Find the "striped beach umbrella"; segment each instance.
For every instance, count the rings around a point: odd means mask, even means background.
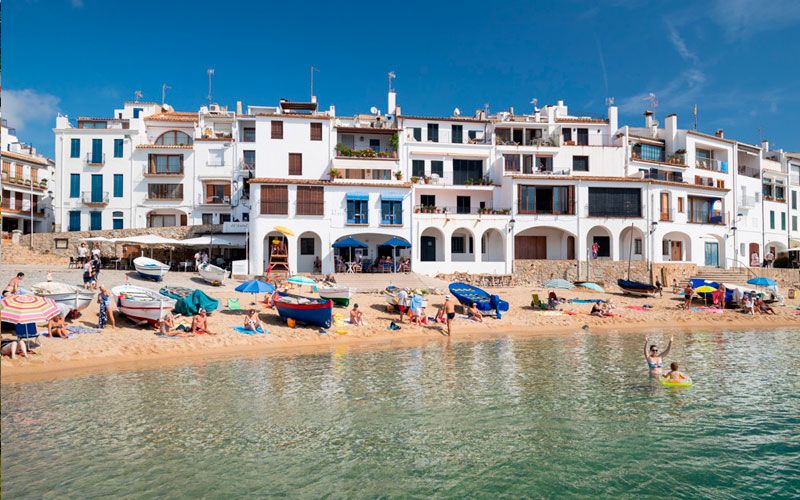
[[[55,302],[49,298],[28,294],[24,295],[8,295],[0,301],[0,320],[16,324],[34,323],[43,322],[48,320],[60,313],[60,311]]]

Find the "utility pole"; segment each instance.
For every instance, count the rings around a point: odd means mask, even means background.
[[[207,69],[208,81],[208,100],[209,106],[211,105],[212,101],[212,78],[215,73],[215,72],[214,68],[209,68]]]
[[[165,104],[165,100],[166,92],[167,89],[169,89],[173,88],[166,83],[162,83],[162,108]]]
[[[319,72],[320,70],[312,65],[310,68],[310,87],[311,97],[313,100],[314,94],[314,74],[315,72]]]

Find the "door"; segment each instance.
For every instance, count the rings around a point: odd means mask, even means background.
[[[93,174],[91,180],[91,202],[95,203],[99,203],[103,201],[103,176],[100,174]]]
[[[471,196],[457,196],[457,201],[456,212],[459,214],[471,214]]]
[[[681,261],[683,257],[682,246],[682,241],[670,241],[670,261]]]
[[[369,148],[375,152],[379,152],[380,150],[380,140],[378,139],[370,139],[369,142]]]
[[[761,263],[760,251],[760,247],[758,243],[749,243],[749,251],[750,267],[760,267]]]
[[[103,163],[102,139],[92,139],[92,163],[99,164]]]
[[[341,138],[342,138],[342,141],[341,141],[343,145],[350,149],[354,149],[355,145],[354,135],[350,134],[343,134]]]
[[[436,238],[431,236],[421,236],[421,261],[425,261],[428,262],[432,261],[436,261]]]
[[[567,259],[570,260],[575,260],[575,238],[572,236],[568,236],[567,241]]]
[[[69,211],[69,220],[68,231],[80,231],[80,227],[81,211]]]
[[[598,252],[598,257],[610,257],[610,237],[606,236],[593,236],[593,244],[597,243],[599,247]]]
[[[101,226],[102,214],[101,212],[94,211],[90,213],[90,230],[101,230]]]
[[[705,266],[715,267],[719,267],[719,247],[717,242],[705,242]]]
[[[670,221],[669,198],[670,194],[666,192],[662,192],[660,195],[660,221]]]
[[[515,236],[515,259],[526,260],[540,260],[547,259],[547,238],[544,236]]]

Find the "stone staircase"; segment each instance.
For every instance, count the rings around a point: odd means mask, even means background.
[[[745,268],[738,268],[724,269],[713,267],[699,267],[693,278],[697,278],[720,283],[725,283],[746,286],[746,282],[752,277]],[[684,288],[689,281],[685,280],[678,285]]]

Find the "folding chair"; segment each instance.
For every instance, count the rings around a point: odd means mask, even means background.
[[[29,351],[42,347],[42,343],[39,338],[40,336],[37,330],[35,323],[24,323],[22,324],[16,324],[16,338],[19,340],[24,341]]]

